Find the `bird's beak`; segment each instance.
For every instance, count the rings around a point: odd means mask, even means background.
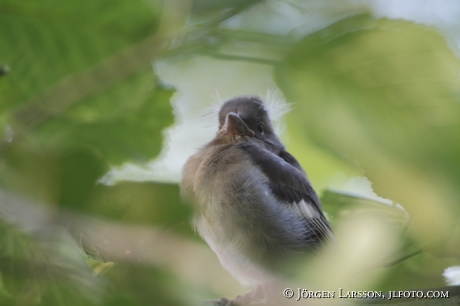
[[[241,118],[239,115],[233,112],[229,112],[226,117],[225,122],[221,129],[220,128],[219,134],[235,135],[248,136],[255,136],[255,135],[254,131],[249,128]]]

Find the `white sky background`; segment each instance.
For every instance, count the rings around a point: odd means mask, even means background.
[[[163,150],[159,157],[144,167],[129,164],[113,169],[102,179],[102,183],[111,184],[120,180],[179,182],[181,169],[187,158],[195,152],[198,148],[211,140],[217,131],[217,119],[218,103],[237,95],[248,94],[257,94],[264,97],[268,91],[274,92],[279,91],[272,77],[271,66],[245,62],[214,60],[207,57],[197,57],[189,59],[158,63],[155,67],[156,72],[165,83],[173,85],[177,90],[171,101],[175,112],[176,124],[164,131],[164,141]],[[341,1],[289,1],[268,1],[228,21],[226,26],[230,28],[250,27],[251,30],[284,35],[301,36],[318,30],[337,20],[360,10],[370,9],[376,17],[386,17],[394,19],[403,19],[437,27],[446,37],[446,39],[457,54],[460,46],[460,0],[384,0],[362,1],[355,0]],[[370,182],[365,179],[350,178],[348,182],[336,179],[342,174],[338,173],[336,177],[331,177],[329,186],[359,193],[365,196],[374,196]],[[304,11],[298,10],[299,5]]]
[[[105,177],[104,182],[109,184],[119,180],[139,180],[179,182],[181,169],[187,158],[197,151],[200,147],[210,141],[217,132],[217,113],[221,102],[238,95],[246,94],[265,95],[269,89],[274,92],[277,88],[272,78],[271,67],[266,65],[249,64],[245,62],[235,62],[215,60],[208,58],[196,57],[188,60],[174,63],[167,63],[163,62],[156,65],[156,71],[163,81],[174,86],[177,90],[171,101],[174,108],[176,123],[165,131],[163,149],[158,158],[151,162],[146,167],[130,164],[126,164],[119,168],[112,169],[110,173]],[[245,75],[244,79],[238,77]],[[202,69],[205,64],[207,69]],[[196,75],[198,70],[201,75]]]

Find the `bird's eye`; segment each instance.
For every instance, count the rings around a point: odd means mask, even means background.
[[[264,132],[264,128],[263,124],[259,124],[257,127],[257,131],[261,134],[265,133]]]

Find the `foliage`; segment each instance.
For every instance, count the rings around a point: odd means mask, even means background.
[[[5,305],[182,305],[199,304],[203,296],[215,296],[234,285],[189,227],[191,209],[180,204],[178,184],[153,182],[124,182],[109,186],[99,184],[99,180],[113,166],[129,162],[142,164],[158,156],[162,148],[164,130],[174,124],[174,113],[170,101],[175,91],[161,82],[151,67],[161,61],[180,62],[192,57],[270,65],[277,84],[287,98],[295,103],[286,121],[290,150],[308,171],[314,185],[327,173],[366,174],[378,195],[390,199],[391,203],[330,189],[323,192],[322,203],[340,237],[342,223],[357,217],[383,223],[397,246],[381,256],[379,266],[421,249],[425,253],[378,273],[378,279],[355,285],[380,290],[391,290],[438,287],[444,284],[440,273],[449,265],[458,264],[460,231],[458,221],[460,172],[459,119],[459,61],[442,36],[435,29],[409,22],[374,18],[360,7],[343,7],[343,12],[314,0],[307,1],[312,9],[334,20],[308,32],[298,28],[288,33],[273,33],[259,25],[289,19],[280,13],[286,5],[299,14],[306,10],[304,4],[293,1],[281,4],[276,1],[231,1],[219,2],[204,0],[188,2],[135,1],[26,1],[0,0],[0,126],[0,304]],[[354,233],[354,240],[364,239],[363,233]],[[254,82],[240,75],[242,82]]]

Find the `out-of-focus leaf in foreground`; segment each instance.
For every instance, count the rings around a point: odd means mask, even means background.
[[[76,242],[65,229],[52,223],[52,215],[34,205],[2,191],[0,195],[1,204],[0,209],[0,253],[1,263],[0,268],[2,284],[6,296],[0,297],[1,304],[30,305],[39,304],[48,305],[63,304],[82,305],[95,304],[101,302],[101,295],[107,284],[104,279],[96,277],[86,262],[86,257]]]
[[[181,205],[179,197],[179,188],[177,184],[167,184],[143,182],[124,182],[111,186],[97,186],[91,197],[79,210],[96,217],[105,217],[103,220],[118,220],[120,228],[124,224],[132,224],[138,226],[154,227],[166,233],[177,234],[190,238],[197,238],[193,232],[188,221],[191,214],[191,209],[185,205]],[[151,245],[149,235],[139,235],[135,238],[136,234],[129,231],[118,230],[116,225],[108,226],[97,226],[97,219],[86,221],[77,220],[71,215],[61,214],[59,223],[66,228],[80,241],[84,249],[91,257],[101,261],[124,261],[126,257],[133,258],[128,261],[142,260],[148,254],[144,249]]]
[[[330,218],[332,223],[337,220],[349,217],[354,214],[361,215],[362,218],[368,218],[374,215],[387,215],[386,219],[389,223],[391,227],[401,231],[409,221],[409,215],[401,206],[395,203],[389,203],[368,198],[354,194],[337,190],[325,190],[321,197],[321,201],[327,214]]]
[[[105,268],[89,266],[87,253],[98,259],[138,262],[147,255],[139,238],[139,231],[129,231],[119,224],[138,223],[172,232],[187,219],[187,209],[179,210],[182,214],[174,214],[178,205],[178,186],[170,186],[98,186],[97,182],[111,166],[129,161],[144,162],[153,158],[160,152],[163,140],[162,131],[174,122],[169,99],[174,91],[160,84],[151,67],[151,61],[161,53],[165,38],[159,32],[159,2],[127,1],[20,1],[5,0],[0,3],[0,217],[0,304],[31,305],[89,305],[105,303],[145,304],[147,299],[154,304],[179,304],[166,293],[157,291],[175,282],[166,283],[156,291],[148,289],[171,276],[168,271],[157,271],[156,263],[145,263],[144,273],[134,273],[126,266],[115,266],[110,277],[96,275]],[[113,227],[99,225],[101,219],[114,221]],[[145,240],[150,246],[151,230],[143,230]],[[128,283],[145,283],[143,290],[137,285],[128,289]],[[81,213],[92,214],[92,223]]]
[[[129,160],[148,161],[161,151],[163,129],[174,122],[169,101],[172,91],[160,85],[151,70],[150,61],[158,55],[161,39],[155,36],[159,13],[141,1],[130,2],[122,1],[88,1],[72,4],[49,0],[38,4],[33,1],[5,1],[0,4],[3,12],[0,16],[1,62],[10,67],[10,72],[1,78],[0,93],[2,97],[0,122],[3,134],[1,148],[3,155],[0,180],[4,186],[49,203],[56,203],[77,208],[87,201],[97,181],[108,169],[109,164],[120,164]]]
[[[158,185],[150,184],[137,186],[132,182],[109,190],[105,190],[108,205],[114,204],[117,216],[124,209],[126,213],[118,217],[122,222],[111,219],[91,217],[66,210],[57,210],[36,202],[0,190],[1,241],[0,250],[1,265],[0,302],[4,305],[118,305],[122,304],[139,305],[194,305],[203,298],[197,298],[203,288],[211,288],[215,290],[229,290],[233,281],[230,275],[223,274],[217,259],[207,247],[183,237],[184,230],[189,231],[188,223],[186,229],[177,227],[185,224],[174,220],[185,219],[179,215],[188,214],[186,209],[179,209],[174,198],[178,187],[174,185]],[[91,258],[84,256],[83,248]],[[154,198],[147,199],[148,194]]]
[[[411,225],[414,236],[422,243],[449,237],[457,220],[460,195],[457,187],[460,183],[460,144],[458,136],[460,132],[460,62],[441,35],[430,28],[409,22],[381,19],[375,20],[365,14],[345,19],[307,37],[287,56],[285,62],[277,67],[276,74],[277,82],[291,101],[295,102],[296,110],[290,113],[287,122],[295,124],[295,129],[338,156],[362,167],[372,182],[374,190],[380,195],[403,205],[414,219]],[[450,255],[459,256],[460,252],[451,250]]]
[[[39,3],[32,1],[3,1],[0,7],[2,12],[0,16],[1,62],[9,67],[11,71],[3,77],[0,86],[0,94],[2,98],[0,124],[10,141],[21,141],[27,150],[59,152],[81,147],[92,150],[114,165],[130,159],[147,161],[160,152],[161,131],[173,122],[169,100],[172,91],[160,87],[153,75],[149,63],[158,54],[160,42],[152,38],[158,23],[158,13],[141,1],[89,1],[66,3],[51,0]]]
[[[239,0],[223,2],[218,2],[210,0],[198,0],[193,2],[193,6],[192,8],[194,13],[222,10],[225,9],[233,9],[233,10],[247,7],[263,1],[264,0],[259,0],[245,1]]]

